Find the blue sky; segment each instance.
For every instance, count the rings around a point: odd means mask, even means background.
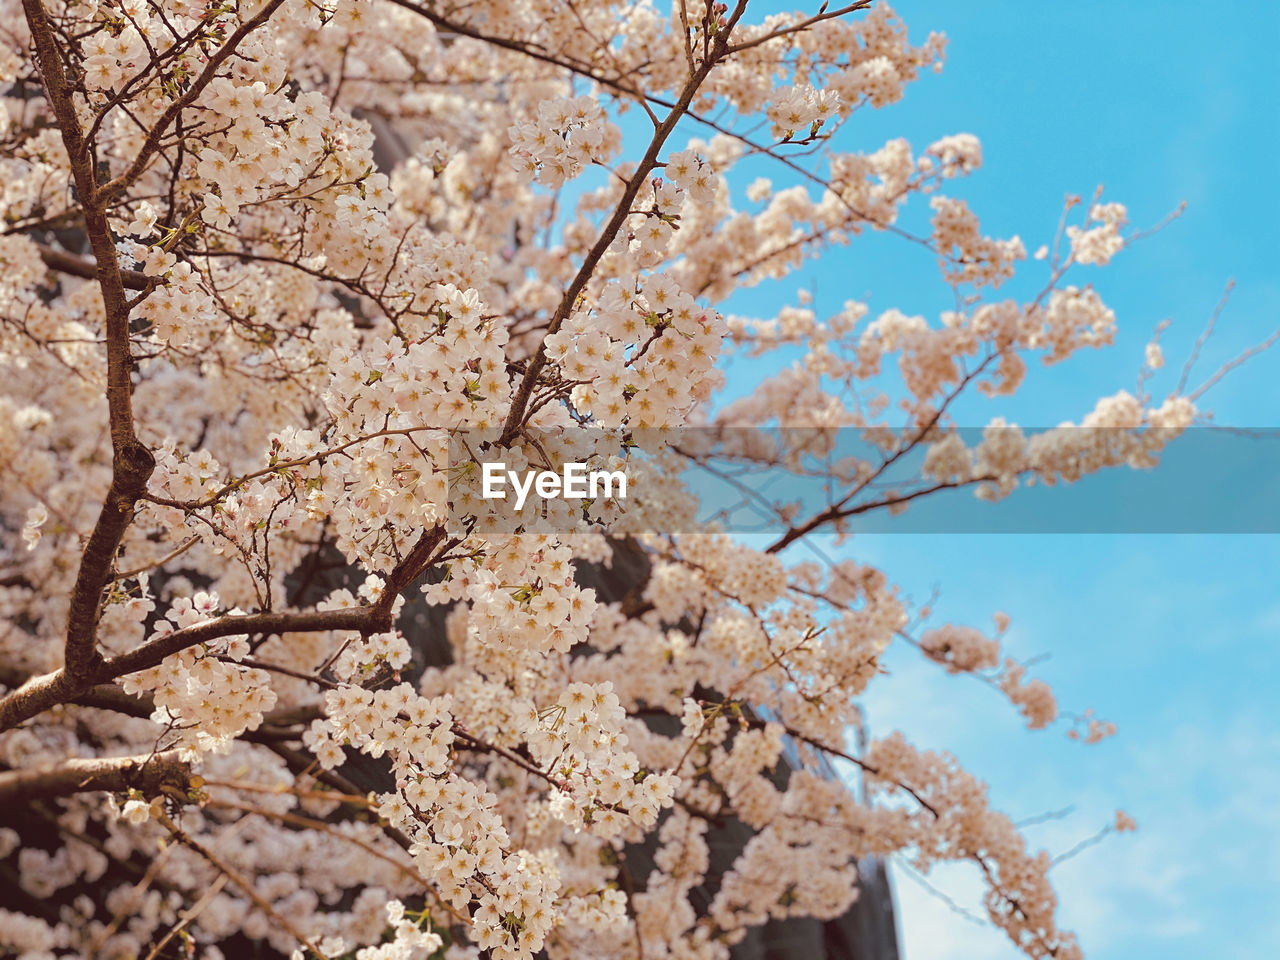
[[[857,536],[842,551],[880,566],[915,598],[941,588],[936,618],[986,627],[997,609],[1013,617],[1007,648],[1018,658],[1049,655],[1035,670],[1053,685],[1065,710],[1094,708],[1121,728],[1115,739],[1090,747],[1070,742],[1061,729],[1027,733],[999,696],[964,678],[949,678],[906,649],[889,656],[892,677],[873,687],[868,707],[875,732],[902,729],[922,747],[947,747],[989,784],[994,805],[1021,819],[1072,805],[1073,814],[1028,830],[1034,844],[1058,854],[1094,833],[1121,807],[1138,819],[1139,833],[1112,837],[1055,868],[1063,925],[1077,931],[1089,960],[1267,958],[1280,955],[1280,714],[1274,704],[1280,689],[1280,539],[1273,535],[876,535]],[[1152,328],[1165,317],[1175,322],[1163,340],[1170,367],[1152,392],[1166,393],[1229,278],[1237,288],[1198,369],[1200,378],[1280,325],[1280,177],[1280,82],[1275,71],[1280,5],[1270,2],[1075,2],[901,0],[896,6],[917,41],[934,29],[951,37],[945,71],[912,85],[901,105],[859,115],[840,135],[842,148],[874,149],[889,137],[906,136],[918,150],[944,133],[973,132],[984,142],[985,167],[960,187],[992,235],[1020,234],[1030,250],[1051,239],[1063,196],[1105,184],[1107,197],[1127,203],[1134,223],[1150,226],[1186,200],[1187,213],[1167,229],[1075,282],[1093,281],[1120,319],[1117,347],[1041,371],[1014,402],[969,406],[970,426],[1000,412],[1028,426],[1079,418],[1098,396],[1131,386]],[[927,254],[881,235],[836,251],[798,276],[730,304],[762,315],[811,288],[820,314],[832,312],[848,297],[927,314],[948,302]],[[906,960],[1007,960],[1017,955],[998,933],[969,921],[900,872],[896,879]],[[1240,368],[1206,398],[1219,424],[1280,427],[1280,353]],[[958,867],[931,878],[960,904],[976,906],[979,887],[971,872]],[[730,394],[749,389],[763,370],[740,362],[728,366]],[[1232,497],[1232,490],[1193,488],[1187,498]]]

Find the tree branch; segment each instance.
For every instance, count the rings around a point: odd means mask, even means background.
[[[58,272],[93,280],[98,277],[98,268],[95,262],[54,248],[45,244],[36,243],[43,262],[50,268]],[[131,290],[148,290],[155,280],[138,271],[124,270],[120,272],[122,286]]]
[[[285,917],[257,892],[255,885],[176,825],[167,815],[161,814],[160,821],[170,832],[177,841],[183,844],[203,858],[233,883],[261,910],[320,960],[324,960],[324,954]]]
[[[579,296],[631,211],[635,199],[657,161],[658,155],[681,118],[685,115],[702,84],[725,53],[732,30],[746,10],[746,0],[739,0],[730,20],[718,37],[711,53],[687,82],[679,99],[655,132],[647,150],[630,179],[609,221],[597,239],[557,307],[516,391],[499,440],[501,444],[508,444],[521,430],[526,409],[538,378],[546,362],[546,338],[557,332],[576,304]]]
[[[239,44],[249,33],[266,23],[284,0],[270,0],[254,17],[243,23],[209,59],[204,69],[181,96],[170,105],[151,127],[132,164],[122,174],[103,186],[97,198],[104,203],[111,201],[125,191],[141,175],[150,159],[160,148],[160,141],[165,132],[183,110],[191,105],[214,78],[219,68],[235,51]],[[24,4],[38,3],[40,0],[24,0]]]
[[[190,786],[190,764],[179,759],[179,751],[168,751],[146,756],[86,759],[75,758],[56,763],[0,773],[0,801],[44,799],[92,791],[122,792],[135,788],[150,797],[163,792],[164,788],[173,788],[185,792]]]
[[[390,607],[362,606],[335,610],[226,615],[153,639],[126,653],[106,661],[99,660],[91,671],[79,674],[63,669],[31,678],[0,701],[0,731],[8,729],[58,704],[70,702],[87,694],[95,686],[157,665],[168,656],[193,645],[240,634],[275,634],[332,630],[352,630],[375,632],[391,628]]]
[[[372,633],[392,630],[394,599],[424,573],[437,549],[445,539],[446,531],[441,523],[426,530],[400,564],[389,573],[381,596],[375,604],[344,609],[224,615],[153,639],[125,653],[105,661],[98,657],[88,670],[73,670],[68,667],[31,678],[0,700],[0,731],[7,730],[57,705],[83,697],[97,685],[156,666],[167,657],[196,644],[236,635],[257,635],[344,630]]]
[[[96,183],[94,151],[87,149],[63,66],[62,56],[41,0],[22,0],[44,86],[69,158],[75,189],[82,208],[86,233],[95,261],[95,273],[103,298],[107,364],[107,395],[113,456],[111,485],[83,553],[68,610],[64,670],[77,680],[90,674],[101,660],[95,641],[101,610],[101,597],[123,535],[133,517],[135,501],[142,495],[155,465],[154,456],[136,437],[133,420],[128,301],[103,202]]]

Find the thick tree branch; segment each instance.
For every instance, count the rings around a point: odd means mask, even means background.
[[[167,657],[194,645],[236,635],[277,635],[285,633],[344,630],[374,633],[392,630],[394,599],[422,575],[446,536],[444,525],[436,525],[424,531],[417,542],[397,567],[389,573],[382,595],[375,604],[334,610],[227,614],[156,638],[110,660],[97,659],[89,670],[72,671],[69,667],[31,678],[0,700],[0,731],[6,730],[57,705],[86,696],[96,686],[157,665]]]
[[[0,700],[0,731],[10,728],[59,704],[73,701],[87,694],[95,686],[157,665],[166,657],[196,644],[242,634],[275,634],[332,630],[357,630],[363,632],[376,632],[391,628],[390,607],[363,606],[334,610],[226,615],[153,639],[126,653],[107,661],[99,660],[89,673],[74,673],[65,668],[32,678]]]
[[[391,609],[397,596],[418,579],[426,570],[441,544],[445,541],[446,529],[442,523],[423,531],[412,549],[388,576],[375,608],[380,610],[389,618]],[[450,548],[446,544],[445,551]]]
[[[12,800],[30,800],[57,797],[92,791],[122,792],[134,788],[149,796],[157,795],[167,787],[186,792],[190,783],[190,764],[179,759],[179,751],[167,751],[148,756],[86,759],[75,758],[56,763],[0,773],[0,802]]]
[[[196,644],[237,635],[269,635],[290,632],[311,632],[331,630],[350,630],[373,632],[391,629],[390,613],[372,605],[332,610],[292,612],[275,612],[240,615],[229,614],[159,637],[104,663],[102,671],[106,675],[99,682],[147,669],[158,664],[168,656]]]
[[[136,437],[133,420],[128,301],[103,202],[97,188],[94,151],[87,149],[63,66],[61,52],[41,0],[22,0],[45,90],[69,157],[75,189],[82,208],[86,233],[95,261],[95,272],[103,298],[107,364],[107,395],[113,458],[112,481],[96,523],[85,547],[69,605],[64,669],[74,680],[87,677],[101,660],[95,642],[103,589],[108,582],[115,555],[155,465],[154,456]]]
[[[96,279],[98,275],[98,267],[95,262],[54,248],[45,244],[37,244],[42,261],[54,271],[87,279]],[[123,269],[120,274],[122,284],[126,289],[142,291],[149,288],[154,281],[142,272]]]

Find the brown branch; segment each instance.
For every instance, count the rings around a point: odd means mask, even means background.
[[[732,45],[727,49],[730,54],[736,53],[759,46],[781,37],[805,31],[820,22],[841,17],[854,12],[865,10],[873,4],[874,0],[859,0],[857,2],[835,10],[825,10],[800,22],[770,32],[764,35]]]
[[[87,673],[73,673],[66,668],[31,678],[0,701],[0,731],[10,728],[58,704],[70,702],[89,693],[95,686],[157,665],[168,656],[193,645],[240,634],[275,634],[332,630],[354,630],[376,632],[391,628],[391,616],[389,607],[367,606],[335,610],[225,615],[151,640],[132,650],[106,661],[101,660]]]
[[[390,615],[376,607],[361,606],[334,610],[316,611],[258,613],[242,615],[224,615],[152,640],[128,652],[105,662],[103,672],[109,674],[99,682],[150,668],[172,654],[198,643],[203,643],[229,636],[336,630],[352,630],[376,632],[391,628]]]
[[[344,630],[372,633],[392,630],[394,598],[415,582],[429,566],[438,546],[445,542],[445,526],[438,524],[424,531],[413,548],[388,576],[381,596],[373,605],[333,610],[227,614],[156,638],[109,660],[97,659],[87,671],[74,671],[68,667],[31,678],[0,700],[0,731],[6,730],[58,704],[70,702],[89,693],[93,687],[157,665],[167,657],[196,644],[242,634],[255,635]]]
[[[0,773],[0,801],[44,799],[92,791],[122,792],[136,788],[145,795],[154,796],[169,788],[185,792],[190,786],[190,764],[179,759],[179,751],[169,751],[147,756],[86,759],[78,758]]]
[[[643,105],[646,100],[665,106],[670,106],[634,87],[625,86],[621,78],[608,78],[595,71],[590,64],[556,56],[546,51],[533,42],[483,33],[469,25],[453,21],[410,0],[390,0],[394,4],[421,16],[434,25],[439,31],[453,34],[526,56],[534,60],[569,71],[599,84],[603,87],[635,99]]]
[[[1264,340],[1247,349],[1231,360],[1225,363],[1204,383],[1189,395],[1188,399],[1195,402],[1232,370],[1246,362],[1253,357],[1269,349],[1280,341],[1280,330],[1276,330]]]
[[[213,505],[253,480],[266,476],[280,475],[289,470],[334,456],[352,447],[381,437],[396,436],[410,437],[413,433],[443,429],[433,425],[422,425],[415,427],[387,429],[359,436],[353,439],[307,456],[276,462],[269,466],[233,479],[218,489],[196,500],[185,501],[148,494],[145,499],[150,502],[187,511],[192,511]],[[175,553],[154,565],[168,561]],[[120,579],[134,574],[120,574]]]
[[[197,903],[183,913],[179,921],[167,931],[165,935],[148,954],[145,960],[155,960],[167,944],[204,911],[207,907],[221,892],[229,880],[226,874],[221,873]]]
[[[324,956],[287,918],[282,915],[265,899],[258,893],[254,885],[242,876],[233,868],[181,829],[166,814],[161,814],[159,818],[162,825],[168,829],[175,839],[199,855],[233,883],[265,914],[277,923],[296,940],[303,945],[316,957],[324,960]]]
[[[508,444],[522,429],[525,411],[539,376],[546,362],[546,338],[558,331],[576,304],[581,293],[633,208],[634,201],[655,165],[660,151],[680,120],[685,115],[702,84],[725,53],[732,30],[746,10],[746,0],[739,0],[730,20],[718,37],[711,53],[687,82],[679,99],[656,130],[644,155],[630,179],[610,219],[592,247],[556,309],[517,389],[503,427],[499,443]]]
[[[151,127],[132,164],[119,176],[101,187],[95,199],[104,204],[113,200],[127,189],[141,175],[152,156],[160,149],[161,139],[167,129],[177,118],[181,112],[192,104],[214,78],[219,68],[235,51],[241,41],[250,33],[267,22],[284,0],[270,0],[254,17],[243,23],[209,59],[200,76],[194,79],[183,95],[172,103]],[[37,4],[40,0],[24,0],[24,4]]]
[[[253,805],[221,800],[208,800],[202,805],[206,808],[212,807],[236,810],[305,829],[315,830],[358,847],[378,859],[391,865],[410,879],[424,887],[442,909],[460,924],[469,924],[470,920],[457,911],[441,894],[437,886],[426,878],[412,865],[399,860],[354,836],[336,829],[333,825],[317,819],[290,812],[278,812]]]
[[[989,352],[979,365],[963,377],[956,386],[945,398],[930,418],[918,427],[910,441],[882,460],[875,470],[861,480],[838,501],[800,525],[789,528],[785,534],[767,547],[765,553],[776,553],[820,527],[865,510],[846,509],[851,500],[873,483],[895,463],[918,446],[940,421],[952,403],[976,377],[980,376],[995,358],[1001,355],[997,352]],[[865,506],[869,509],[888,504],[874,503]]]
[[[95,274],[103,297],[107,364],[107,395],[113,458],[111,483],[95,526],[85,547],[68,608],[64,670],[74,679],[84,679],[102,660],[95,644],[103,589],[108,582],[115,555],[155,465],[154,456],[136,437],[133,420],[128,301],[103,203],[96,183],[94,152],[87,149],[64,69],[60,50],[41,0],[22,0],[44,87],[69,157],[76,192],[81,204],[86,232],[95,261]]]
[[[36,243],[42,260],[49,268],[58,272],[87,279],[95,279],[98,275],[98,268],[95,262],[54,248],[48,245]],[[122,285],[127,289],[136,290],[149,289],[155,281],[140,271],[125,270],[120,272]]]
[[[445,540],[446,530],[443,524],[438,523],[422,533],[412,549],[387,577],[381,595],[372,609],[379,610],[389,624],[390,620],[390,611],[397,596],[420,577],[430,564],[432,556]],[[444,550],[450,549],[456,542],[445,543]]]
[[[168,886],[159,881],[159,874],[164,868],[175,847],[168,847],[160,851],[148,866],[145,872],[132,889],[129,894],[113,911],[112,919],[106,927],[95,932],[88,953],[98,954],[106,942],[110,940],[132,912],[131,906],[142,902],[142,898],[146,891],[154,885],[164,888]],[[110,856],[106,851],[93,844],[88,844],[106,856]]]
[[[131,569],[116,572],[113,582],[132,578],[165,565],[167,563],[176,558],[200,542],[200,536],[192,536],[181,544],[162,557]]]
[[[568,782],[540,769],[514,752],[495,744],[476,738],[455,723],[454,729],[456,741],[462,745],[454,749],[494,754],[514,764],[520,768],[562,790],[567,791],[571,788]]]

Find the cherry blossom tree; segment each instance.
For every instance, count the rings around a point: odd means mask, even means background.
[[[861,698],[891,644],[910,644],[945,671],[982,677],[1036,729],[1062,722],[1051,690],[1002,652],[1003,629],[932,623],[874,567],[803,550],[847,533],[854,518],[958,487],[998,500],[1026,482],[1070,481],[1108,467],[1145,467],[1200,414],[1187,379],[1156,401],[1144,389],[1084,400],[1079,425],[1030,437],[996,416],[977,444],[959,433],[952,410],[975,390],[996,404],[1018,391],[1031,367],[1111,344],[1117,319],[1087,279],[1133,239],[1122,204],[1070,198],[1052,243],[1029,261],[1020,239],[990,237],[950,185],[982,166],[978,139],[945,130],[919,153],[899,138],[862,153],[843,145],[849,118],[894,104],[923,72],[942,67],[944,37],[914,42],[889,6],[869,0],[768,15],[748,3],[475,0],[0,0],[0,369],[0,797],[46,825],[54,844],[0,828],[0,860],[21,896],[0,911],[0,942],[20,957],[260,956],[724,959],[747,930],[775,917],[840,915],[855,895],[858,858],[902,854],[923,872],[941,861],[967,861],[985,884],[987,914],[1028,957],[1075,960],[1082,952],[1056,921],[1048,853],[1033,851],[970,771],[895,734],[850,747]],[[766,319],[721,314],[733,294],[786,277],[826,250],[871,242],[918,246],[921,274],[954,292],[954,308],[932,319],[855,302],[822,319],[803,298]],[[777,536],[754,548],[707,521],[684,478],[715,456],[825,480],[823,503],[767,504]],[[481,464],[557,469],[570,453],[586,466],[628,474],[631,492],[533,502],[520,512],[475,495]],[[606,601],[581,581],[624,537],[644,551],[652,572],[629,597]],[[729,871],[708,887],[708,826],[733,815],[755,831]],[[727,354],[776,359],[769,376],[733,403],[716,400]],[[435,610],[448,664],[417,663],[423,606]],[[866,456],[830,457],[840,431],[863,438]],[[1111,728],[1086,714],[1068,732],[1095,741]],[[626,854],[647,840],[654,868],[638,876]],[[999,293],[1017,272],[1039,291],[1019,300]],[[361,790],[355,764],[383,771],[383,789]],[[900,225],[908,203],[927,208],[925,232]],[[788,186],[734,174],[767,163]],[[785,785],[770,775],[793,752]]]

